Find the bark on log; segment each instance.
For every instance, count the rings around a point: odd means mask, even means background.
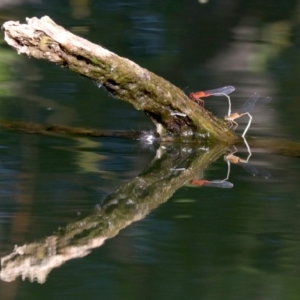
[[[119,56],[98,45],[92,43],[71,33],[51,20],[48,16],[39,19],[35,17],[26,19],[27,24],[23,24],[13,21],[9,21],[3,24],[2,28],[7,43],[17,50],[19,54],[25,54],[29,56],[50,61],[62,66],[91,79],[107,89],[113,96],[130,103],[138,110],[144,111],[153,121],[162,139],[177,136],[184,140],[196,139],[211,142],[219,141],[228,143],[232,143],[237,137],[226,125],[224,120],[217,118],[194,102],[189,99],[182,91],[169,82],[129,60]]]

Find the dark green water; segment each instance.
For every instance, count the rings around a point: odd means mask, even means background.
[[[171,198],[165,198],[163,183],[151,197],[157,199],[154,205],[150,200],[131,207],[129,201],[123,206],[122,189],[126,184],[140,178],[140,198],[146,199],[156,187],[147,190],[146,183],[155,172],[167,172],[176,175],[180,167],[187,168],[186,160],[179,161],[190,150],[186,145],[172,152],[174,160],[164,160],[170,164],[150,164],[156,155],[157,144],[153,149],[143,147],[139,141],[113,138],[73,138],[31,135],[1,130],[0,139],[0,253],[2,258],[12,254],[15,246],[31,245],[38,241],[48,241],[47,255],[38,251],[26,261],[7,271],[1,264],[0,299],[256,299],[299,299],[300,288],[300,216],[299,159],[267,154],[255,148],[249,161],[258,172],[255,176],[240,165],[232,165],[229,180],[234,186],[230,189],[184,185],[177,189],[175,180],[170,183]],[[0,5],[2,23],[8,20],[24,21],[25,17],[48,15],[58,23],[75,33],[130,59],[168,79],[187,93],[234,84],[236,91],[232,96],[233,108],[239,108],[254,91],[274,99],[267,107],[254,111],[249,135],[276,136],[299,141],[300,85],[300,40],[299,29],[300,1],[209,1],[205,4],[190,0],[181,2],[171,1],[28,1],[22,4]],[[146,116],[120,101],[111,97],[88,80],[49,63],[18,55],[2,41],[0,49],[0,115],[2,119],[116,130],[149,130],[154,128]],[[106,213],[99,235],[93,231],[99,224],[61,245],[62,253],[53,253],[53,232],[63,231],[94,214],[97,209]],[[225,179],[227,172],[227,163],[221,157],[205,169],[203,177],[208,180]],[[214,96],[206,101],[206,108],[223,117],[227,111],[227,100]],[[244,147],[239,147],[238,155],[245,159],[247,155]],[[240,133],[248,120],[245,116],[239,123]],[[112,193],[121,200],[115,201],[109,198]],[[113,232],[122,217],[124,222]],[[208,152],[203,148],[200,157]]]

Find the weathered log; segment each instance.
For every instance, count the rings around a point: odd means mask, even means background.
[[[92,43],[71,33],[51,20],[48,16],[39,19],[35,17],[26,19],[27,24],[23,24],[13,21],[9,21],[3,24],[2,28],[7,43],[17,50],[19,54],[23,54],[40,59],[48,60],[91,79],[108,90],[113,96],[130,103],[138,110],[144,111],[153,121],[161,138],[173,136],[178,136],[183,140],[196,139],[211,142],[218,141],[230,143],[236,139],[235,133],[228,129],[224,120],[217,118],[187,97],[181,90],[162,78],[131,61],[114,54],[101,46]]]

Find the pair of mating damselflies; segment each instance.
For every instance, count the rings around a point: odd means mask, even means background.
[[[191,93],[190,96],[191,99],[199,104],[199,105],[204,106],[204,102],[201,98],[205,97],[214,96],[226,96],[228,100],[229,105],[228,114],[225,116],[225,120],[229,122],[230,128],[234,127],[235,130],[239,124],[235,120],[245,115],[249,115],[249,121],[242,135],[244,137],[250,126],[252,121],[252,117],[249,112],[253,109],[255,105],[259,98],[259,94],[255,93],[246,101],[242,107],[235,112],[231,114],[231,102],[230,97],[227,95],[231,93],[236,89],[232,86],[226,86],[220,88],[204,91],[200,91],[195,93]],[[270,97],[268,97],[261,101],[261,102],[265,104],[271,101],[273,99]]]

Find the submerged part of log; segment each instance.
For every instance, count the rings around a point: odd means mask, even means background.
[[[128,59],[119,56],[98,45],[92,43],[71,33],[51,20],[48,16],[40,18],[26,18],[27,24],[23,24],[13,21],[9,21],[3,24],[2,28],[7,43],[21,53],[33,57],[50,61],[69,69],[93,80],[100,86],[105,87],[113,96],[130,103],[138,110],[144,111],[155,124],[158,132],[162,136],[179,136],[183,139],[190,139],[195,138],[201,140],[231,142],[237,137],[225,124],[224,120],[218,119],[190,99],[179,89],[166,80],[143,68]]]
[[[101,130],[90,128],[74,127],[54,125],[52,124],[40,124],[28,122],[21,122],[0,120],[0,128],[7,130],[17,131],[29,134],[51,135],[58,136],[67,136],[71,137],[74,136],[97,137],[105,137],[124,138],[137,139],[151,144],[154,140],[159,141],[161,140],[156,138],[154,132],[122,131]],[[251,148],[255,149],[259,149],[264,152],[269,153],[286,156],[296,157],[300,157],[300,142],[292,141],[276,138],[261,138],[249,137],[247,139]],[[235,146],[245,146],[245,141],[241,138],[235,141]],[[192,141],[188,144],[198,144],[198,141]],[[179,137],[175,142],[182,142]],[[164,142],[169,142],[166,138]],[[172,143],[175,141],[172,138]]]

